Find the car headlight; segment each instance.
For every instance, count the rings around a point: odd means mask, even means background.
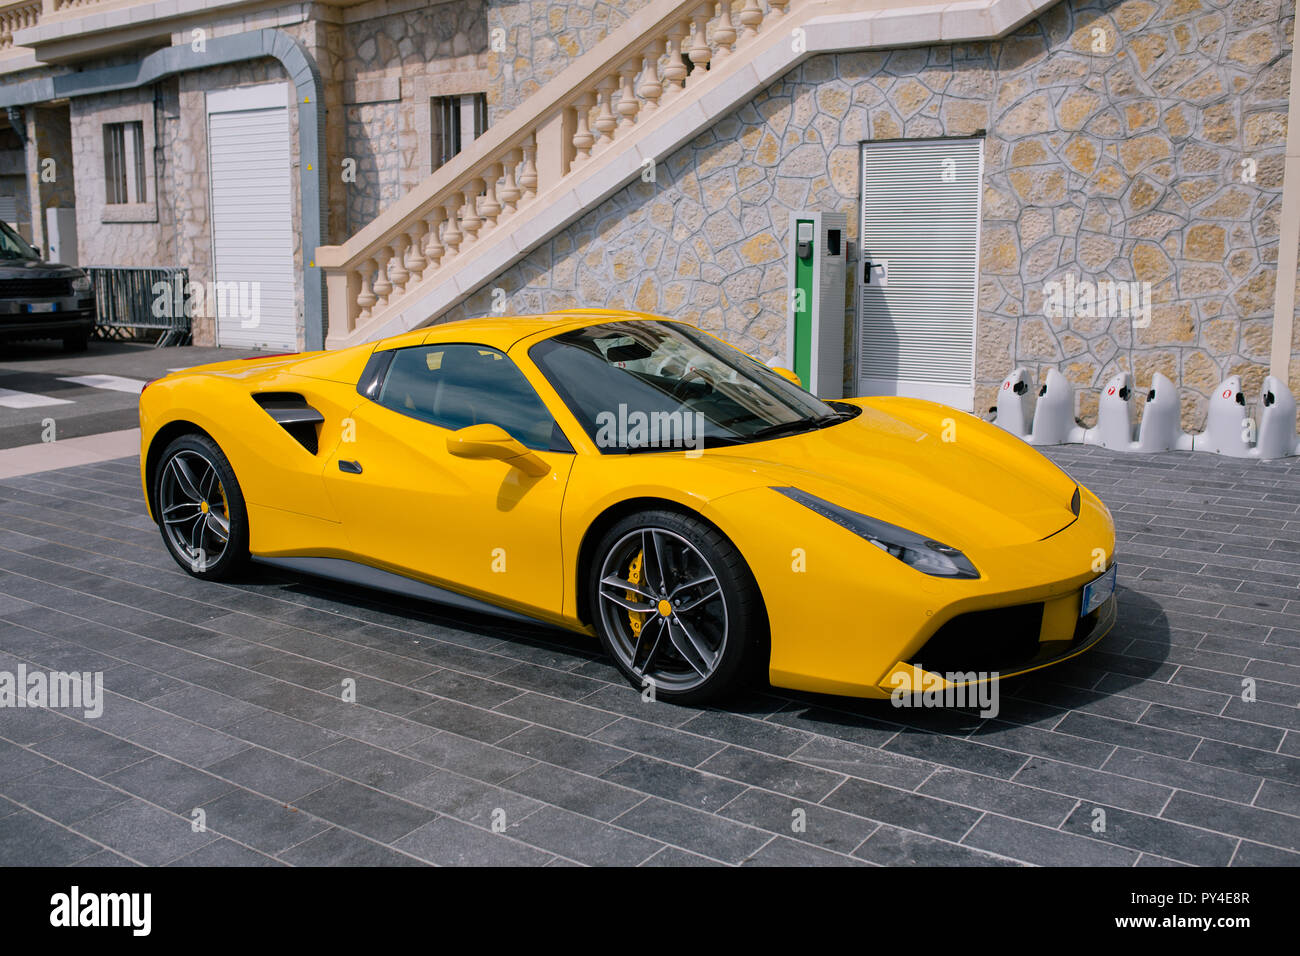
[[[839,506],[793,487],[774,487],[773,489],[863,538],[916,570],[934,576],[971,579],[980,577],[978,571],[960,550],[911,531]]]
[[[81,275],[74,278],[71,283],[71,289],[74,294],[82,295],[89,294],[92,289],[92,283],[89,277]]]

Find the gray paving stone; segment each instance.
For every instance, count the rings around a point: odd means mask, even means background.
[[[395,847],[436,865],[523,866],[545,865],[551,857],[548,853],[515,841],[511,838],[446,817],[438,817],[396,841]]]
[[[599,775],[604,779],[641,792],[647,793],[703,810],[716,811],[746,789],[744,784],[715,774],[658,760],[638,754],[634,754]]]
[[[1190,454],[1122,455],[1089,446],[1059,446],[1044,451],[1099,492],[1117,517],[1121,610],[1115,631],[1084,658],[1003,684],[998,719],[759,688],[709,710],[644,701],[585,638],[268,571],[231,586],[193,580],[174,567],[138,504],[138,475],[131,460],[0,481],[0,670],[18,665],[102,668],[109,693],[103,718],[34,709],[0,709],[0,864],[323,865],[513,864],[535,865],[1005,865],[1023,864],[1296,866],[1300,861],[1300,596],[1300,460],[1263,463]],[[198,846],[173,841],[198,806],[208,815]],[[342,678],[355,679],[361,704],[342,701]],[[1095,808],[1106,809],[1107,831],[1092,832]],[[1258,701],[1241,700],[1245,677],[1255,680]]]
[[[726,863],[739,864],[772,839],[769,833],[650,796],[642,803],[618,817],[614,822],[619,826],[641,834]]]
[[[68,829],[26,810],[20,810],[0,818],[0,866],[60,866],[72,864],[99,852],[101,846]]]
[[[132,799],[128,795],[94,778],[59,765],[23,776],[5,785],[4,791],[10,800],[67,826]]]
[[[73,824],[72,829],[147,865],[161,865],[177,859],[215,840],[217,836],[209,832],[195,832],[190,820],[157,808],[135,798]]]
[[[428,810],[346,780],[339,780],[297,801],[299,808],[323,819],[386,843],[390,843],[432,819],[436,815]]]

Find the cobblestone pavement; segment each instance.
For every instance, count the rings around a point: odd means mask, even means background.
[[[725,708],[700,710],[642,701],[586,639],[546,628],[522,626],[263,570],[236,586],[198,582],[178,571],[144,513],[133,459],[0,481],[0,669],[103,671],[106,698],[103,716],[28,708],[0,709],[0,864],[930,864],[1241,865],[1300,864],[1300,460],[1262,463],[1180,453],[1140,457],[1069,446],[1049,453],[1102,496],[1117,518],[1121,583],[1119,625],[1095,651],[1039,676],[1004,682],[997,719],[776,691],[755,692]],[[345,678],[355,678],[358,704],[339,699]]]

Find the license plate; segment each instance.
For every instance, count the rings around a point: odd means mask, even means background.
[[[1117,564],[1113,564],[1104,574],[1087,584],[1083,589],[1080,616],[1085,616],[1098,608],[1108,600],[1114,592],[1116,584]]]
[[[53,312],[58,311],[58,303],[54,302],[40,302],[36,303],[29,303],[27,306],[27,312]]]

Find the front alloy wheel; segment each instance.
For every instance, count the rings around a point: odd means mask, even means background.
[[[714,528],[691,516],[664,511],[635,516],[617,523],[599,545],[593,585],[593,617],[603,644],[620,669],[638,689],[652,686],[657,697],[683,703],[704,702],[734,688],[742,676],[742,666],[765,645],[765,620],[757,588],[738,550]]]
[[[154,501],[159,525],[168,548],[176,562],[196,577],[218,579],[228,576],[247,556],[247,520],[242,494],[228,462],[218,447],[204,436],[188,435],[177,439],[165,451],[156,472]]]

